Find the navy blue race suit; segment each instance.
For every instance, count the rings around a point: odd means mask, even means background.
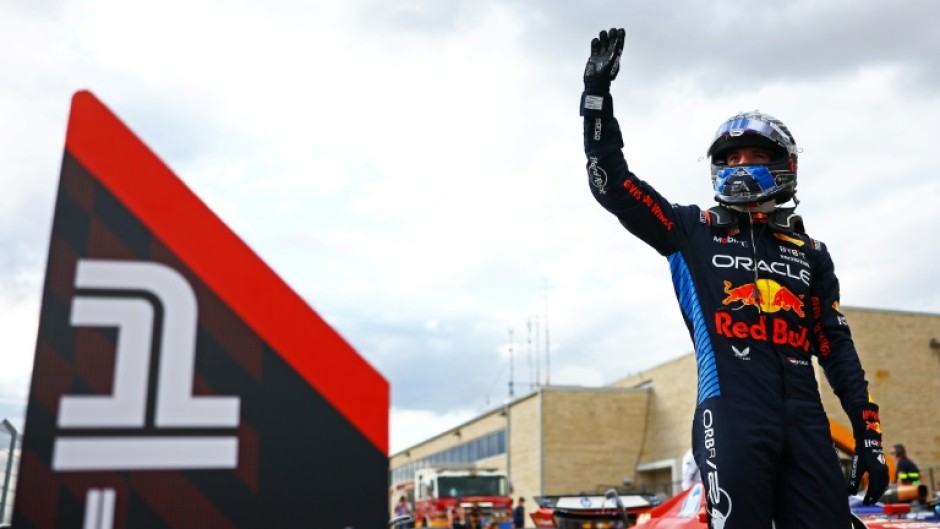
[[[719,213],[692,205],[673,205],[629,170],[621,150],[623,146],[619,123],[609,114],[584,118],[584,140],[590,188],[596,200],[619,220],[625,228],[667,258],[679,304],[695,348],[698,376],[697,406],[693,423],[693,451],[707,491],[711,527],[730,529],[769,529],[774,519],[777,529],[850,527],[845,483],[820,397],[811,359],[815,356],[849,417],[857,416],[869,400],[867,384],[844,316],[839,311],[839,286],[828,250],[822,243],[799,232],[766,222],[756,222],[746,213],[722,210],[730,223],[718,227]]]

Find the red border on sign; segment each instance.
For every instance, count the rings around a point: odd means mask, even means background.
[[[127,207],[240,317],[384,454],[388,454],[388,427],[389,389],[387,381],[311,308],[231,230],[115,115],[89,91],[80,91],[73,96],[65,148]]]

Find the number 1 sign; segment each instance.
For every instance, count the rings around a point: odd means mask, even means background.
[[[387,520],[388,383],[237,237],[185,185],[92,94],[80,91],[73,99],[53,223],[12,526],[25,529],[80,528],[85,529],[315,527],[381,527]]]

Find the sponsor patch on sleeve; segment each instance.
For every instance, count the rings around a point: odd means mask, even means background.
[[[586,95],[584,105],[585,109],[594,110],[603,110],[603,102],[604,98],[602,96],[590,95]]]

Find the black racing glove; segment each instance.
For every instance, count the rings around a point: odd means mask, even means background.
[[[850,417],[856,444],[848,484],[848,492],[853,495],[858,492],[863,475],[868,472],[868,487],[863,501],[863,505],[871,505],[877,502],[887,489],[889,482],[889,475],[882,446],[882,438],[878,406],[873,403],[868,403],[862,407],[855,410]]]
[[[608,31],[601,31],[598,37],[593,39],[591,43],[591,54],[584,69],[584,79],[585,91],[582,97],[581,106],[581,115],[590,117],[597,116],[609,116],[613,114],[612,101],[609,92],[611,81],[615,79],[619,72],[621,55],[623,50],[625,35],[625,29],[612,28]]]

